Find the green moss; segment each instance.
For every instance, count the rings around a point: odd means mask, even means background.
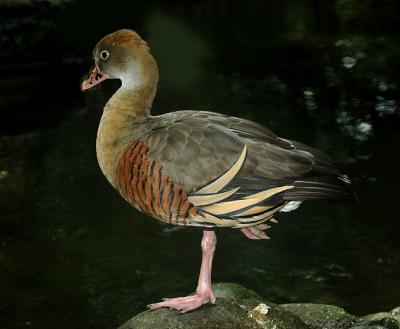
[[[330,305],[305,303],[303,304],[287,304],[281,305],[284,309],[298,315],[300,319],[313,328],[338,329],[347,328],[355,321],[356,317],[348,314],[342,308]]]
[[[398,320],[391,314],[389,313],[384,312],[381,312],[377,313],[364,316],[359,319],[356,324],[358,326],[381,326],[387,329],[399,329],[400,327]]]

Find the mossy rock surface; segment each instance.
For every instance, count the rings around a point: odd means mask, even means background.
[[[137,315],[117,329],[151,329],[155,328],[162,329],[322,329],[400,329],[400,323],[397,318],[400,313],[399,309],[395,309],[389,313],[377,313],[362,317],[358,317],[349,314],[342,308],[330,305],[314,304],[307,303],[303,304],[288,304],[278,305],[266,301],[258,294],[237,284],[231,283],[219,283],[212,286],[217,299],[217,305],[205,305],[196,311],[183,314],[175,310],[163,309],[152,311],[145,311]]]
[[[138,328],[143,329],[157,328],[162,329],[227,329],[259,329],[263,328],[268,329],[310,329],[299,317],[272,303],[265,302],[262,297],[256,293],[237,284],[231,283],[221,283],[213,285],[213,290],[217,298],[217,305],[205,305],[200,309],[190,313],[182,314],[178,311],[166,309],[161,309],[154,311],[146,311],[139,314],[121,326],[119,329],[134,329]],[[267,310],[267,314],[260,313],[257,308],[260,304],[264,304]]]
[[[213,290],[217,298],[217,305],[205,305],[200,309],[190,313],[182,314],[178,311],[166,309],[161,309],[154,311],[146,311],[139,314],[118,328],[120,329],[134,329],[138,328],[143,329],[157,328],[162,329],[227,329],[259,329],[263,328],[286,329],[310,329],[299,317],[272,303],[267,302],[255,292],[233,283],[221,283],[213,285]],[[266,314],[260,314],[258,310],[254,310],[260,304],[266,305],[268,310]]]
[[[367,329],[375,328],[396,329],[400,329],[400,322],[392,312],[391,313],[383,312],[376,313],[364,316],[358,319],[356,323],[352,329],[360,329],[369,328]]]
[[[349,314],[343,309],[339,307],[331,305],[316,304],[308,303],[298,303],[294,304],[285,304],[281,305],[284,309],[298,315],[301,320],[302,320],[312,328],[319,329],[319,328],[330,329],[344,329],[348,328],[355,322],[356,318],[355,316]]]
[[[217,305],[207,305],[196,311],[184,314],[181,314],[177,311],[166,309],[162,309],[154,311],[146,311],[141,313],[122,325],[119,329],[132,329],[136,328],[145,329],[155,328],[166,329],[212,329],[216,328],[221,329],[259,329],[263,328],[286,329],[310,329],[302,321],[295,316],[277,306],[270,308],[268,313],[264,319],[253,318],[249,316],[249,309],[243,305],[241,305],[234,299],[224,298],[220,298]]]

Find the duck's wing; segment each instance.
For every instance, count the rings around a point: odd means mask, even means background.
[[[160,163],[169,175],[188,191],[192,192],[204,186],[230,168],[240,155],[246,144],[248,148],[247,157],[241,173],[243,177],[263,176],[273,179],[298,176],[308,172],[312,169],[314,162],[312,155],[306,152],[296,149],[293,142],[279,138],[269,130],[262,126],[250,121],[210,112],[181,111],[155,117],[148,132],[142,139],[149,147],[149,154]]]
[[[144,145],[149,158],[155,164],[145,163],[148,168],[162,168],[162,173],[175,187],[179,187],[187,200],[196,209],[191,212],[191,219],[184,222],[188,225],[245,227],[258,224],[270,218],[273,213],[281,209],[287,201],[293,200],[300,201],[314,198],[337,199],[352,199],[352,193],[345,178],[332,160],[321,152],[301,144],[280,138],[264,127],[250,121],[209,112],[184,111],[171,113],[152,118],[148,125],[148,132],[140,138],[140,142]],[[170,205],[176,200],[172,195]],[[160,191],[165,192],[160,183]],[[172,185],[166,189],[172,190]]]

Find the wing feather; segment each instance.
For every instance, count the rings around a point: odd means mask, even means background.
[[[196,194],[200,194],[217,193],[227,186],[231,181],[235,178],[242,167],[245,161],[247,152],[247,146],[245,145],[241,154],[237,161],[233,164],[231,168],[218,178],[204,187],[196,191]]]
[[[149,122],[147,133],[140,138],[148,145],[151,157],[161,165],[166,174],[187,193],[189,201],[199,209],[197,215],[190,219],[190,225],[211,227],[218,226],[240,227],[256,225],[264,221],[272,219],[272,215],[290,201],[302,201],[310,199],[354,200],[355,196],[350,187],[350,182],[333,160],[322,152],[300,143],[280,138],[264,127],[254,122],[210,112],[182,111],[154,117]]]

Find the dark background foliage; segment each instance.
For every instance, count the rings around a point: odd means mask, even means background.
[[[336,158],[351,176],[361,203],[356,206],[317,202],[306,203],[297,212],[279,216],[280,222],[270,232],[272,240],[266,243],[250,241],[235,230],[220,231],[213,278],[217,281],[234,281],[252,288],[273,302],[316,302],[336,304],[358,314],[387,310],[400,304],[399,203],[399,89],[400,55],[399,30],[400,4],[395,0],[207,1],[113,1],[102,4],[98,1],[4,1],[0,2],[0,277],[0,328],[109,328],[118,325],[162,297],[186,294],[194,289],[199,263],[200,232],[193,230],[173,230],[139,214],[122,201],[105,181],[98,168],[94,148],[97,125],[105,102],[118,86],[118,82],[108,81],[96,90],[83,94],[78,90],[81,78],[92,66],[91,51],[96,42],[106,34],[125,27],[135,29],[148,41],[160,67],[159,92],[153,108],[155,114],[182,109],[206,109],[243,117],[262,123],[284,137],[311,144]]]

